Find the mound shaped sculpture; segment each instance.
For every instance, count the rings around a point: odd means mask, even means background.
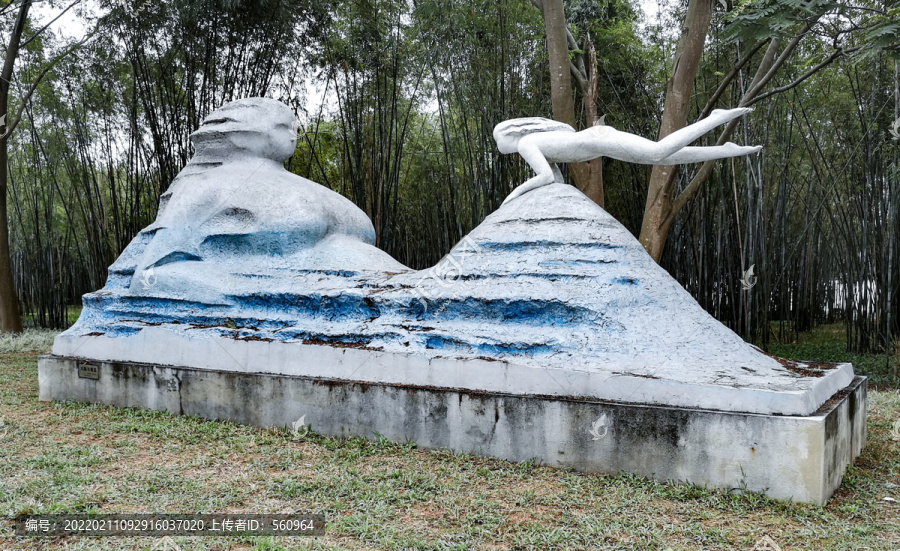
[[[626,471],[728,487],[742,484],[780,496],[821,503],[839,483],[844,468],[861,450],[865,427],[865,386],[850,364],[816,364],[783,360],[764,354],[706,313],[621,224],[572,186],[546,181],[546,166],[528,183],[532,190],[494,211],[431,269],[413,271],[374,246],[375,231],[366,214],[338,193],[284,170],[283,162],[295,148],[296,126],[289,108],[273,100],[253,98],[229,103],[208,116],[192,137],[196,153],[162,197],[157,220],[139,233],[111,267],[105,288],[84,296],[81,316],[39,363],[41,400],[68,399],[156,409],[265,426],[289,426],[299,418],[325,434],[413,438],[424,447],[445,447],[517,460],[532,458],[589,471]],[[539,149],[545,163],[569,160],[546,145],[559,129],[510,138],[521,120],[497,133],[502,151]],[[679,149],[667,142],[652,154],[668,161],[738,152],[715,148]],[[608,141],[590,139],[583,151],[608,155]],[[720,112],[706,126],[744,113]]]
[[[58,340],[54,353],[71,354],[77,349],[113,359],[240,369],[226,350],[236,342],[265,342],[347,347],[420,358],[429,366],[407,375],[393,367],[355,371],[353,376],[386,382],[415,382],[465,387],[473,383],[482,390],[532,392],[768,413],[807,414],[852,380],[852,369],[833,369],[827,377],[802,377],[748,344],[708,314],[645,251],[624,227],[573,187],[560,184],[544,186],[494,212],[433,269],[412,271],[374,246],[374,230],[367,216],[350,201],[323,186],[289,173],[281,163],[294,149],[296,131],[290,109],[271,99],[238,100],[212,113],[192,136],[197,152],[164,196],[157,220],[140,233],[112,267],[105,289],[85,296],[83,317]],[[429,360],[458,359],[473,363],[446,373]],[[350,377],[334,364],[315,372],[319,376]],[[268,368],[290,372],[293,361],[271,360]],[[519,139],[519,149],[526,140],[554,135],[547,131]],[[509,372],[522,374],[510,383]],[[512,145],[501,137],[504,151]]]

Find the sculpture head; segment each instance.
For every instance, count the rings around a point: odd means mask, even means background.
[[[506,154],[517,152],[519,140],[526,135],[538,132],[560,131],[575,132],[574,128],[564,123],[540,117],[528,117],[507,120],[496,125],[493,131],[493,137],[501,153]]]
[[[265,158],[281,163],[293,154],[296,146],[297,120],[290,108],[281,102],[267,98],[245,98],[228,103],[208,115],[197,130],[190,137],[195,148],[195,156],[206,161],[214,161],[223,162],[233,158],[244,158],[248,157]]]

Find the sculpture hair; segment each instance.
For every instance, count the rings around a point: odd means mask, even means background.
[[[557,131],[576,132],[573,127],[565,123],[541,117],[526,117],[507,120],[496,125],[493,131],[493,136],[498,145],[502,153],[511,153],[516,151],[515,147],[519,140],[526,135],[541,132]]]

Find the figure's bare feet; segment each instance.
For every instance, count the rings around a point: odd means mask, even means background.
[[[747,155],[755,153],[761,150],[763,146],[741,146],[732,142],[728,142],[719,147],[722,151],[726,152],[728,156],[733,157]]]
[[[717,120],[719,120],[723,123],[728,122],[736,118],[746,115],[755,109],[751,107],[742,107],[744,108],[724,109],[715,109],[710,113],[709,117],[713,117]]]

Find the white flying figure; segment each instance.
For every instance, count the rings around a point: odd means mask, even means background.
[[[506,198],[505,203],[533,189],[563,180],[556,163],[584,162],[601,157],[608,157],[628,162],[656,165],[677,165],[745,155],[759,151],[763,146],[739,146],[730,142],[720,146],[699,146],[693,147],[687,146],[712,129],[750,112],[753,108],[738,108],[729,110],[714,109],[706,118],[673,132],[657,142],[601,124],[579,132],[567,124],[540,117],[520,118],[501,122],[494,128],[493,136],[501,153],[506,154],[518,152],[537,174],[519,186]]]
[[[900,139],[900,118],[896,119],[889,131],[892,136],[893,136],[892,140],[896,140]]]

